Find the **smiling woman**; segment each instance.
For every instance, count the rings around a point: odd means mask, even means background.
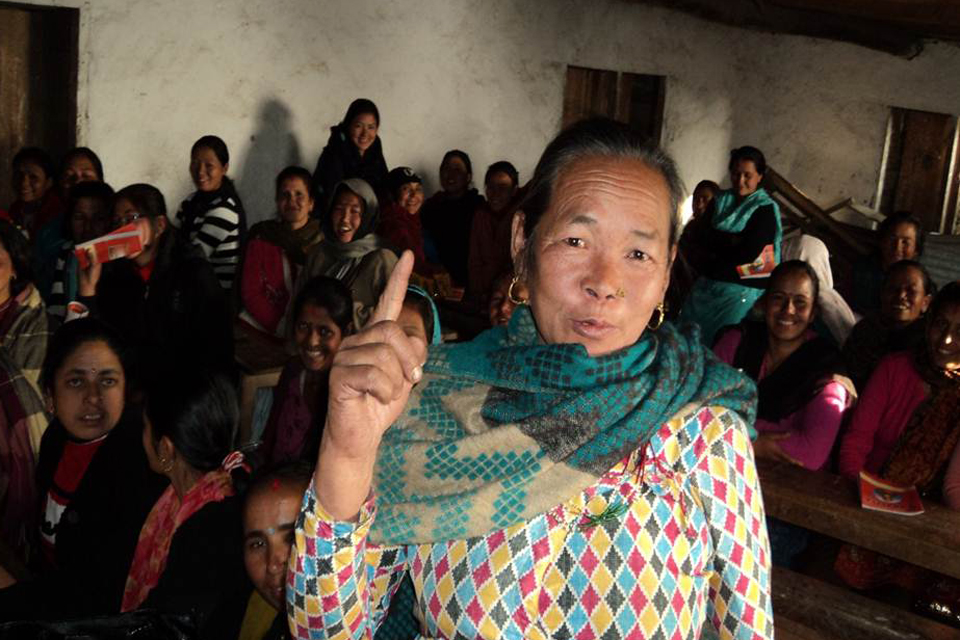
[[[681,185],[672,160],[618,123],[600,119],[581,123],[560,134],[545,150],[513,227],[513,262],[530,295],[505,326],[494,327],[468,343],[431,346],[428,358],[422,338],[404,333],[398,321],[413,260],[408,252],[400,259],[369,326],[344,341],[331,369],[327,419],[313,482],[305,495],[287,587],[288,616],[296,637],[344,637],[349,619],[353,635],[373,636],[383,620],[399,584],[410,575],[421,638],[578,637],[697,637],[706,622],[726,637],[771,638],[773,632],[766,530],[746,424],[754,420],[755,388],[746,377],[706,354],[697,337],[663,322],[661,305],[675,248]]]
[[[335,186],[344,179],[358,178],[366,181],[379,196],[383,196],[387,171],[379,135],[380,123],[380,113],[373,101],[360,97],[351,103],[342,121],[330,129],[330,137],[319,158],[313,176],[313,184],[322,205],[329,205],[333,196]]]

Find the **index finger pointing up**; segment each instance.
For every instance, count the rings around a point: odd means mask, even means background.
[[[414,254],[409,250],[405,250],[393,269],[370,320],[370,324],[386,320],[395,321],[399,316],[406,293],[410,276],[412,272],[414,261]]]

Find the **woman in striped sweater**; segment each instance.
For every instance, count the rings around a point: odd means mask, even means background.
[[[222,287],[228,290],[232,288],[239,260],[241,247],[246,230],[246,218],[242,203],[232,181],[226,176],[229,166],[229,152],[223,140],[216,136],[206,135],[197,140],[191,150],[190,174],[197,190],[183,202],[176,216],[176,224],[184,238],[201,249],[213,268]]]

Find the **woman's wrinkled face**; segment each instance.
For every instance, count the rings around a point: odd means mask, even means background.
[[[13,187],[22,202],[28,203],[40,200],[53,185],[53,180],[40,165],[27,161],[21,161],[14,169]]]
[[[466,192],[472,176],[462,158],[455,156],[449,156],[442,164],[440,168],[440,181],[442,190],[446,193],[453,196],[459,196]]]
[[[495,172],[488,177],[485,186],[485,193],[488,204],[491,210],[497,213],[504,210],[511,202],[517,191],[517,186],[506,172]]]
[[[944,305],[930,322],[927,329],[927,341],[928,349],[932,363],[939,368],[949,371],[955,371],[960,370],[960,305]]]
[[[422,183],[417,182],[409,182],[400,186],[397,193],[397,200],[400,206],[411,215],[418,213],[424,201],[424,195]]]
[[[739,198],[744,198],[757,191],[763,176],[758,173],[755,163],[750,160],[739,160],[734,165],[730,172],[730,178],[733,190]]]
[[[119,358],[106,342],[100,340],[83,343],[68,356],[54,374],[52,397],[54,413],[71,436],[82,441],[94,440],[104,435],[114,428],[122,414],[125,398],[125,376]]]
[[[898,326],[903,326],[920,318],[928,309],[932,296],[927,294],[924,285],[924,278],[922,272],[915,268],[900,269],[887,278],[881,293],[881,315],[889,322]]]
[[[98,181],[101,179],[92,161],[86,155],[75,155],[68,163],[64,169],[61,178],[61,186],[65,192],[77,184],[84,182],[89,182]]]
[[[303,305],[294,328],[294,336],[300,358],[304,366],[308,370],[316,372],[328,370],[344,336],[339,327],[333,320],[326,308],[308,302]]]
[[[338,195],[331,210],[331,222],[336,239],[344,244],[352,241],[357,231],[361,225],[364,208],[364,204],[360,196],[343,188]]]
[[[97,198],[78,198],[71,213],[70,222],[74,243],[81,243],[104,235],[109,229],[110,212],[105,202]]]
[[[348,136],[350,140],[362,155],[371,147],[376,139],[378,131],[378,125],[376,117],[372,114],[367,113],[363,113],[356,116],[350,124],[348,128]]]
[[[591,356],[600,356],[634,344],[640,337],[666,291],[675,248],[669,246],[672,216],[668,186],[662,175],[640,160],[599,157],[587,157],[574,162],[560,172],[549,207],[528,242],[533,255],[532,272],[525,278],[530,292],[529,302],[541,337],[548,343],[577,343],[583,345]],[[522,215],[514,220],[514,253],[522,247]]]
[[[300,487],[291,486],[288,482],[274,481],[274,483],[249,496],[245,505],[243,517],[244,537],[244,562],[247,573],[257,592],[275,609],[281,612],[284,608],[284,593],[287,562],[294,539],[294,529],[304,492]]]
[[[884,269],[901,260],[912,260],[916,258],[917,242],[917,230],[914,224],[903,222],[896,225],[890,231],[888,235],[883,238],[880,244],[881,258]]]
[[[281,184],[277,194],[276,202],[278,213],[281,219],[297,230],[307,223],[314,207],[315,202],[310,193],[309,185],[305,184],[301,177],[291,177],[284,180]]]
[[[220,162],[213,150],[208,147],[201,147],[191,154],[190,171],[191,177],[197,189],[203,192],[212,192],[218,190],[221,186],[229,165]]]
[[[761,303],[767,328],[770,335],[783,342],[801,340],[814,318],[815,303],[813,285],[808,275],[801,271],[790,271],[770,283]]]

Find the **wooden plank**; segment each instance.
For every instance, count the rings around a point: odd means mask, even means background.
[[[617,72],[573,66],[568,66],[565,87],[562,124],[564,128],[582,119],[595,116],[615,117],[617,108]]]
[[[905,210],[911,212],[922,220],[926,231],[940,232],[942,224],[944,199],[949,178],[948,173],[956,126],[956,119],[950,115],[911,110],[906,110],[901,136],[902,144],[899,175],[897,179],[893,211]]]
[[[776,637],[781,638],[864,640],[956,640],[960,634],[958,630],[901,609],[873,600],[854,592],[774,566],[771,581]]]
[[[924,501],[925,513],[917,516],[905,516],[861,509],[857,487],[851,480],[825,472],[812,472],[796,466],[760,459],[757,464],[767,515],[956,578],[960,579],[960,513],[929,500]]]

